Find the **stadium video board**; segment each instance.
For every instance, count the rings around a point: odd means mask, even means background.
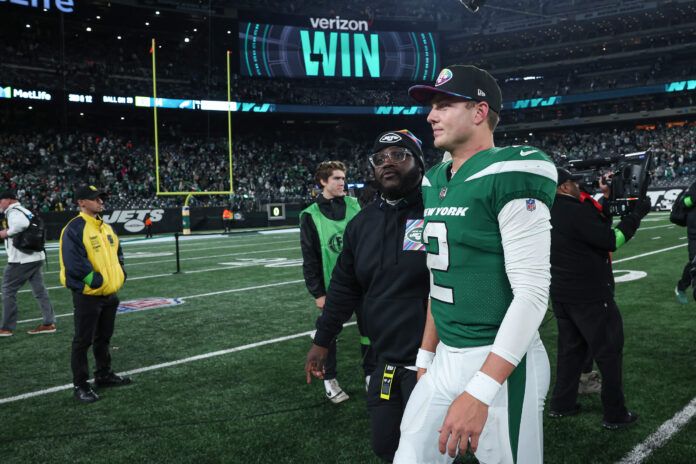
[[[345,20],[337,17],[332,19],[322,18],[310,18],[306,26],[296,25],[278,25],[243,21],[239,23],[240,70],[243,75],[250,76],[304,78],[313,77],[336,78],[357,78],[422,81],[434,80],[440,64],[437,35],[430,32],[373,31],[367,21]]]

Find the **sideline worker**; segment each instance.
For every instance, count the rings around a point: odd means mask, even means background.
[[[126,275],[123,265],[123,255],[119,240],[112,228],[101,219],[106,194],[92,185],[78,189],[76,199],[81,212],[64,227],[60,239],[60,282],[72,291],[75,332],[72,344],[71,363],[75,399],[88,404],[100,399],[88,382],[88,368],[87,350],[92,346],[96,363],[95,383],[98,388],[126,385],[132,383],[129,377],[116,375],[111,369],[110,342],[113,332],[119,300],[116,294],[125,281]]]

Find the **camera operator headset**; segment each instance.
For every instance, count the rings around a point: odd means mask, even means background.
[[[601,206],[585,200],[577,181],[581,178],[565,169],[558,168],[558,183],[556,199],[551,210],[552,237],[551,250],[551,299],[558,326],[557,378],[552,397],[549,416],[559,418],[577,414],[580,409],[577,399],[580,376],[588,351],[592,353],[603,378],[601,397],[603,408],[603,426],[608,429],[618,429],[634,423],[639,417],[626,409],[622,385],[622,367],[623,331],[622,318],[614,300],[614,281],[610,254],[631,239],[640,225],[641,220],[650,210],[650,201],[644,196],[636,201],[632,210],[625,215],[616,227],[612,227],[612,219],[607,205],[611,190],[603,175],[598,184],[604,195]]]

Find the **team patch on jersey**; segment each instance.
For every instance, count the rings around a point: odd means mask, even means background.
[[[534,211],[536,208],[536,204],[535,199],[527,199],[526,202],[526,207],[527,211]]]
[[[425,251],[425,246],[422,242],[422,237],[424,226],[424,219],[407,219],[403,245],[403,251]]]
[[[428,217],[431,216],[456,216],[465,217],[467,211],[470,207],[439,207],[435,208],[426,208],[424,211],[424,216]]]
[[[180,305],[184,303],[183,299],[177,298],[152,297],[122,302],[119,304],[117,312],[120,313],[129,313],[134,312]]]

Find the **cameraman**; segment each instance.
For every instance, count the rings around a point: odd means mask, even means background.
[[[682,275],[675,288],[675,294],[678,302],[682,304],[688,304],[688,299],[685,292],[692,283],[692,268],[694,265],[694,258],[696,258],[696,210],[693,209],[696,204],[696,181],[690,185],[685,194],[677,199],[682,202],[681,206],[686,214],[686,224],[688,244],[688,255],[689,259],[683,269]],[[694,290],[694,296],[696,299],[696,287]]]
[[[559,167],[557,194],[551,212],[551,298],[558,326],[557,376],[552,396],[549,415],[556,418],[576,415],[581,407],[576,403],[580,376],[588,351],[592,353],[602,375],[603,381],[601,396],[603,407],[603,427],[613,430],[628,426],[638,419],[638,415],[626,409],[622,387],[622,367],[623,333],[622,318],[614,300],[614,282],[610,254],[632,238],[639,226],[641,219],[650,211],[650,200],[639,199],[632,212],[625,216],[617,226],[612,229],[612,220],[605,202],[611,192],[605,178],[600,179],[600,187],[604,195],[602,208],[595,207],[591,201],[584,201],[577,181],[579,177]]]

